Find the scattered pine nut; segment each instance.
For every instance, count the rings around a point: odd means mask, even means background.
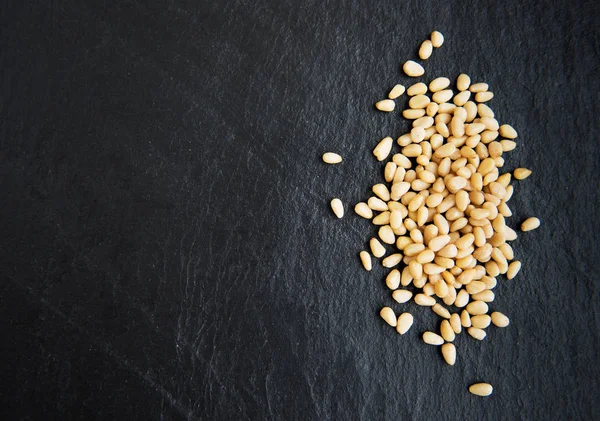
[[[503,314],[499,312],[493,312],[491,315],[491,320],[494,325],[498,327],[507,327],[509,324],[509,318]]]
[[[409,87],[406,92],[408,96],[424,95],[427,91],[427,85],[421,82],[419,82]]]
[[[409,60],[404,63],[403,68],[404,71],[407,76],[412,77],[418,77],[423,75],[424,71],[423,67],[419,64],[411,60]]]
[[[373,213],[371,209],[367,204],[363,202],[358,202],[360,203],[356,204],[354,209],[357,214],[362,217],[366,219],[370,219],[373,218]]]
[[[419,50],[419,56],[422,60],[426,60],[427,59],[431,56],[433,49],[433,45],[431,41],[429,40],[425,40],[421,45],[420,49]]]
[[[334,213],[338,218],[342,218],[344,215],[344,210],[343,205],[340,199],[336,198],[335,198],[331,200],[331,207]]]
[[[450,325],[455,333],[456,334],[457,334],[461,333],[462,329],[462,327],[460,317],[457,313],[453,313],[451,316],[449,321]]]
[[[380,314],[381,318],[392,327],[396,327],[397,325],[397,319],[393,310],[389,307],[385,307],[381,309]]]
[[[444,344],[444,339],[440,336],[432,332],[427,331],[429,332],[424,332],[422,338],[425,343],[438,346]]]
[[[407,290],[400,290],[396,289],[398,290],[393,291],[392,296],[395,301],[399,303],[404,303],[408,302],[412,298],[413,294],[411,291]]]
[[[518,168],[514,170],[513,174],[515,179],[520,180],[522,180],[528,177],[532,174],[532,171],[528,169],[524,168]]]
[[[464,91],[468,90],[471,82],[471,80],[469,76],[465,74],[462,74],[458,76],[457,81],[457,89],[460,91]]]
[[[508,269],[506,275],[509,280],[513,279],[521,269],[521,262],[519,261],[514,261],[509,264]]]
[[[535,229],[539,227],[540,225],[540,220],[535,217],[531,217],[527,219],[521,224],[521,230],[524,232],[530,231]]]
[[[443,44],[444,40],[444,36],[438,31],[434,31],[431,35],[431,39],[432,45],[434,48],[438,48]]]
[[[386,251],[386,250],[382,244],[376,238],[372,238],[370,241],[370,248],[372,253],[375,257],[380,258],[385,255]]]
[[[477,383],[472,385],[469,388],[469,392],[472,394],[483,397],[491,395],[493,392],[493,386],[487,383]]]
[[[513,139],[517,137],[518,135],[515,129],[511,126],[507,124],[505,124],[501,126],[500,125],[499,130],[500,136],[504,137],[508,139]]]
[[[323,154],[322,158],[325,163],[330,164],[337,164],[341,162],[342,162],[342,157],[336,153],[331,152],[327,152]]]
[[[391,151],[393,143],[393,139],[390,137],[386,137],[382,139],[374,149],[373,152],[378,161],[382,161],[388,157]]]
[[[441,317],[446,319],[450,319],[451,316],[448,310],[440,304],[438,303],[437,303],[432,306],[432,309],[435,313]],[[439,280],[438,284],[445,284],[445,282]]]
[[[372,262],[371,257],[368,252],[364,251],[360,251],[360,258],[363,266],[365,270],[370,271],[372,270]]]
[[[397,331],[400,335],[404,335],[411,327],[412,326],[414,321],[413,316],[409,313],[402,313],[399,317],[397,321],[396,329]]]
[[[451,366],[455,365],[456,359],[456,348],[454,344],[450,343],[447,343],[442,345],[441,350],[443,357],[447,364],[451,365]]]
[[[428,296],[424,294],[417,294],[414,298],[415,303],[421,306],[433,306],[437,303],[436,302],[435,298]]]
[[[445,341],[450,342],[454,341],[456,335],[450,324],[448,320],[443,320],[440,327],[440,332],[442,337]]]
[[[398,98],[399,97],[404,94],[405,90],[404,86],[400,84],[396,84],[388,94],[388,98],[393,100]]]
[[[394,110],[395,108],[395,103],[393,100],[389,99],[378,101],[375,105],[378,110],[386,112],[390,112]]]
[[[468,334],[474,338],[478,340],[483,340],[486,336],[486,332],[482,329],[474,327],[469,327],[467,330]]]

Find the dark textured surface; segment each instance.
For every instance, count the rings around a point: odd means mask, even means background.
[[[2,8],[0,181],[3,201],[0,211],[1,410],[4,419],[277,420],[432,419],[499,420],[600,419],[598,352],[600,348],[598,181],[599,51],[597,2],[458,2],[423,1],[261,2],[4,2]],[[493,307],[512,317],[509,329],[491,329],[483,343],[462,335],[457,340],[459,360],[454,369],[444,364],[436,349],[421,342],[418,335],[438,323],[429,312],[406,304],[417,320],[411,333],[402,338],[378,319],[378,308],[391,302],[379,265],[369,274],[361,269],[357,254],[375,230],[352,213],[337,221],[328,208],[330,197],[339,196],[349,205],[367,197],[371,185],[383,178],[370,150],[382,136],[402,134],[409,124],[394,115],[378,113],[371,106],[396,83],[410,83],[400,75],[400,62],[415,56],[418,45],[434,27],[445,33],[446,42],[426,64],[426,78],[467,72],[476,80],[489,82],[496,95],[491,104],[501,121],[513,124],[520,132],[518,149],[508,156],[507,167],[528,166],[535,174],[516,186],[511,227],[532,214],[544,221],[540,230],[519,237],[514,248],[524,267],[515,281],[500,283]],[[486,400],[469,395],[466,386],[482,379],[495,385],[495,394]],[[324,150],[342,151],[345,162],[328,168],[318,160]]]

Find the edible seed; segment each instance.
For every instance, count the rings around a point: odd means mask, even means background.
[[[476,93],[488,91],[489,87],[490,86],[486,83],[474,83],[476,84],[472,84],[469,89],[471,92]]]
[[[392,229],[389,225],[384,225],[379,229],[378,234],[381,240],[385,243],[390,245],[395,243],[395,236]]]
[[[481,301],[473,301],[466,306],[467,311],[471,316],[482,315],[487,313],[489,309],[488,305],[485,302]]]
[[[456,359],[456,350],[455,345],[450,343],[445,343],[447,344],[442,345],[441,350],[443,357],[447,364],[451,365],[451,366],[455,365]]]
[[[384,201],[389,201],[390,199],[390,193],[387,187],[383,184],[380,183],[373,186],[372,189],[373,192]]]
[[[395,266],[399,264],[402,260],[403,255],[399,253],[395,253],[383,259],[382,264],[383,267],[390,268]]]
[[[371,238],[370,243],[370,248],[372,253],[375,257],[379,258],[385,255],[386,251],[386,250],[382,244],[375,238]]]
[[[369,208],[376,211],[384,211],[388,210],[388,205],[380,199],[376,197],[370,197],[367,202]]]
[[[469,327],[466,331],[470,334],[469,335],[478,340],[482,340],[486,337],[486,333],[483,329],[473,327]]]
[[[424,95],[427,91],[427,85],[421,82],[419,82],[409,87],[406,92],[408,96]]]
[[[519,261],[514,261],[509,264],[508,269],[506,275],[509,280],[513,279],[521,269],[521,262]]]
[[[535,217],[531,217],[527,219],[521,224],[521,230],[524,232],[530,231],[535,229],[539,227],[540,225],[540,220]]]
[[[409,101],[409,107],[413,109],[422,109],[426,107],[430,102],[430,100],[428,96],[424,95],[414,95]]]
[[[456,334],[457,334],[461,333],[462,329],[460,317],[457,313],[453,313],[451,316],[449,321],[450,325],[455,333]]]
[[[327,152],[323,154],[322,158],[325,163],[330,164],[337,164],[341,162],[342,162],[342,158],[339,154],[331,152]]]
[[[364,251],[361,251],[359,255],[362,263],[365,270],[370,271],[371,271],[372,267],[372,264],[371,257],[368,252]]]
[[[424,306],[433,306],[437,303],[436,302],[435,298],[428,296],[424,294],[417,294],[414,298],[414,300],[417,305]]]
[[[431,35],[431,41],[434,48],[438,48],[443,44],[444,40],[444,38],[442,34],[438,31],[434,31]]]
[[[366,219],[370,219],[373,217],[373,213],[371,209],[367,204],[363,202],[360,202],[356,204],[354,209],[357,214],[362,217]]]
[[[469,392],[472,394],[479,396],[488,396],[492,394],[493,390],[493,386],[487,383],[477,383],[472,385],[469,388]]]
[[[393,100],[389,99],[378,101],[375,105],[378,110],[386,112],[390,112],[394,110],[395,108],[395,103]]]
[[[453,95],[453,91],[449,89],[439,91],[435,92],[432,96],[432,100],[440,105],[438,112],[442,113],[444,112],[448,112],[454,109],[456,105],[452,104],[451,110],[446,111],[447,106],[446,105],[443,109],[442,105],[447,102],[451,99]]]
[[[450,324],[448,320],[443,320],[440,326],[440,332],[443,339],[448,342],[452,342],[455,338],[455,333]]]
[[[473,327],[476,328],[483,329],[487,328],[490,324],[491,322],[491,318],[489,315],[485,314],[483,315],[479,315],[471,317],[471,322]]]
[[[434,93],[445,89],[450,85],[450,81],[448,78],[444,77],[438,77],[430,82],[429,86],[429,90]]]
[[[518,168],[514,170],[513,174],[516,180],[522,180],[528,177],[532,174],[532,171],[528,169],[524,168]]]
[[[381,318],[392,327],[396,327],[397,325],[397,319],[393,310],[389,307],[385,307],[381,309],[380,314]]]
[[[424,333],[423,334],[422,338],[425,343],[432,345],[439,346],[443,344],[444,344],[444,339],[440,336],[435,333],[429,331]]]
[[[393,143],[393,139],[390,137],[386,137],[380,141],[374,149],[373,152],[374,156],[376,157],[378,161],[382,161],[386,159],[390,154]]]
[[[393,100],[399,97],[404,94],[405,90],[404,86],[400,84],[396,84],[388,94],[388,98]]]
[[[465,91],[469,88],[471,80],[469,76],[465,74],[460,74],[457,79],[457,89],[460,91]]]
[[[432,308],[433,311],[442,318],[449,319],[451,316],[448,310],[440,304],[436,303]],[[447,285],[442,281],[438,281],[435,285],[442,284]]]
[[[471,95],[471,92],[467,91],[463,91],[456,95],[455,95],[453,100],[454,104],[458,106],[462,106],[466,104],[469,100]]]
[[[413,316],[409,313],[403,313],[398,317],[396,329],[397,331],[400,335],[404,335],[411,327],[412,326],[414,321]]]
[[[479,103],[486,102],[492,99],[494,95],[492,92],[486,91],[488,92],[478,92],[475,96],[475,101]]]
[[[336,198],[334,198],[331,202],[331,207],[334,213],[338,218],[342,218],[344,215],[344,210],[343,205],[340,199]]]
[[[463,310],[460,315],[461,325],[465,328],[471,327],[471,322],[469,313],[465,310]]]
[[[397,302],[400,303],[404,303],[408,302],[412,298],[413,294],[411,291],[407,290],[400,290],[396,289],[392,294],[392,298]]]
[[[491,320],[494,325],[498,327],[507,327],[509,324],[509,318],[502,313],[500,312],[493,312],[491,315]]]
[[[515,129],[511,126],[507,124],[505,124],[501,126],[500,125],[499,130],[500,136],[504,137],[508,139],[513,139],[517,137],[518,135]]]
[[[403,68],[404,71],[407,76],[412,77],[418,77],[423,75],[424,71],[423,67],[419,64],[411,60],[409,60],[404,63]]]

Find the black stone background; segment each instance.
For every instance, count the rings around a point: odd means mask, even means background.
[[[598,351],[600,347],[599,266],[599,65],[598,2],[592,1],[237,1],[43,1],[1,2],[0,263],[1,412],[3,420],[246,420],[600,420]],[[510,328],[490,330],[482,343],[462,334],[457,340],[458,365],[445,366],[436,348],[424,344],[418,336],[438,323],[429,310],[403,305],[417,320],[409,335],[401,338],[377,316],[380,306],[392,303],[379,264],[370,274],[362,270],[357,256],[375,230],[349,209],[369,195],[370,186],[382,179],[382,167],[370,153],[381,137],[402,135],[410,125],[397,114],[378,113],[372,106],[396,83],[413,83],[399,72],[402,61],[415,57],[419,43],[435,28],[445,33],[446,43],[425,63],[426,79],[468,72],[475,81],[487,81],[496,95],[491,104],[500,120],[519,129],[518,149],[508,155],[506,168],[530,167],[534,176],[516,184],[510,225],[516,228],[526,216],[540,216],[542,228],[520,236],[513,246],[524,267],[515,281],[500,280],[493,308],[511,316]],[[467,385],[481,380],[493,383],[496,393],[485,399],[469,395]],[[348,216],[338,221],[327,206],[334,195],[344,199]],[[319,157],[326,150],[340,151],[346,160],[340,166],[324,166]]]

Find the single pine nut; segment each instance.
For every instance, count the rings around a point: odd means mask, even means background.
[[[514,170],[513,174],[516,180],[522,180],[530,176],[532,172],[531,170],[524,168],[518,168]]]
[[[491,320],[494,325],[498,327],[507,327],[509,324],[509,318],[502,313],[500,312],[493,312],[491,315]]]
[[[397,332],[401,335],[404,335],[411,327],[412,326],[414,321],[413,316],[409,313],[402,313],[398,318],[396,328]]]
[[[443,43],[444,42],[444,38],[442,34],[438,31],[434,31],[433,33],[432,31],[431,38],[432,46],[435,48],[439,48]]]
[[[372,191],[380,198],[384,201],[389,201],[390,199],[390,193],[388,189],[385,185],[380,183],[381,184],[377,184],[372,187]]]
[[[509,140],[504,139],[500,141],[500,142],[503,152],[507,152],[511,151],[515,149],[517,145],[516,142]]]
[[[411,120],[417,119],[422,117],[426,115],[426,110],[424,109],[405,109],[402,114],[404,118]],[[401,146],[406,146],[406,144],[402,145],[400,142],[400,137],[398,140],[398,144]],[[409,135],[407,138],[410,139]],[[402,135],[401,138],[403,138]]]
[[[488,396],[492,394],[493,390],[493,386],[487,383],[476,383],[478,384],[474,384],[469,387],[469,392],[472,394],[479,396]]]
[[[367,202],[369,208],[376,211],[384,211],[388,210],[388,208],[387,204],[380,199],[376,197],[370,197]]]
[[[381,309],[380,314],[381,318],[392,327],[396,327],[397,325],[397,319],[393,310],[389,307],[385,307]]]
[[[430,100],[428,96],[424,95],[414,95],[409,101],[409,107],[413,109],[422,109],[426,107],[430,102]]]
[[[519,261],[513,261],[513,262],[509,264],[508,269],[506,275],[509,280],[513,279],[521,269],[521,262]]]
[[[399,97],[404,94],[405,90],[404,86],[400,84],[396,84],[388,94],[388,98],[393,100]]]
[[[535,229],[539,227],[540,225],[540,220],[535,217],[531,217],[527,219],[521,224],[521,230],[524,232],[530,231]]]
[[[501,126],[500,125],[499,130],[500,136],[504,137],[508,139],[513,139],[517,137],[517,133],[515,129],[511,126],[507,124],[505,124]]]
[[[435,333],[429,331],[424,333],[423,334],[422,338],[425,343],[432,345],[439,346],[443,344],[444,344],[444,339],[440,336]]]
[[[453,96],[453,91],[449,89],[438,91],[433,94],[432,99],[436,103],[440,104],[438,111],[439,113],[448,112],[454,109],[456,105],[452,104],[452,108],[446,111],[447,106],[442,107],[443,104],[448,102]]]
[[[427,105],[426,110],[426,114],[431,117],[432,117],[436,115],[439,109],[439,105],[438,104],[434,102],[431,102]]]
[[[376,157],[378,161],[382,161],[386,159],[390,154],[393,143],[393,139],[390,137],[386,137],[380,141],[373,151],[374,156]]]
[[[409,87],[406,92],[408,96],[424,95],[427,91],[427,85],[421,82],[419,82]]]
[[[429,90],[434,93],[445,89],[450,85],[450,81],[448,78],[444,77],[438,77],[430,82],[429,86]]]
[[[451,316],[448,310],[440,304],[436,303],[432,308],[433,311],[442,318],[449,319]],[[441,284],[447,285],[442,281],[437,281],[439,282],[436,285]]]
[[[384,225],[379,229],[378,234],[381,240],[385,243],[390,245],[395,243],[395,236],[392,229],[389,225]]]
[[[450,343],[445,343],[447,344],[442,345],[441,350],[443,357],[447,364],[451,365],[451,366],[455,365],[456,359],[456,348],[454,344]]]
[[[462,74],[458,76],[457,81],[457,89],[460,91],[465,91],[469,88],[471,81],[470,77],[466,74]]]
[[[450,324],[448,320],[443,320],[440,327],[440,332],[443,339],[448,342],[453,342],[455,338],[455,333]]]
[[[462,329],[460,317],[457,313],[453,313],[451,316],[449,321],[450,325],[455,333],[456,334],[457,334],[461,333]]]
[[[487,313],[489,309],[488,305],[485,302],[481,301],[474,301],[470,303],[466,306],[466,308],[467,312],[472,316],[478,315],[482,315]]]
[[[445,298],[449,293],[449,288],[445,281],[438,281],[435,285],[435,294],[440,298]]]
[[[395,253],[383,259],[382,264],[383,267],[390,268],[395,266],[399,264],[402,260],[403,255],[399,253]]]
[[[396,289],[392,294],[392,298],[397,302],[400,303],[404,303],[408,302],[412,298],[413,294],[411,291],[407,290],[400,290]]]
[[[485,92],[480,92],[476,93],[475,97],[475,101],[479,103],[486,102],[492,99],[494,95],[492,92],[487,91]]]
[[[388,182],[392,182],[397,169],[397,165],[393,162],[388,162],[385,167],[384,170],[384,179]]]
[[[473,327],[469,327],[466,331],[470,334],[469,335],[478,340],[482,340],[486,337],[486,333],[483,329]]]
[[[393,100],[389,99],[378,101],[375,105],[378,110],[386,112],[390,112],[394,110],[395,108],[395,103]]]
[[[476,93],[488,91],[489,87],[490,86],[486,83],[474,83],[476,84],[472,84],[469,89],[471,92]]]
[[[425,128],[420,126],[417,126],[412,129],[410,133],[411,138],[412,142],[417,143],[419,143],[424,140],[426,134],[425,132]],[[418,146],[416,145],[409,145],[402,149],[404,154],[404,149],[409,147]],[[418,151],[419,149],[419,156],[422,152],[422,149],[419,145]]]
[[[467,91],[463,91],[456,95],[455,95],[453,100],[454,104],[458,106],[462,106],[466,104],[469,100],[471,95],[471,92]]]
[[[338,218],[342,218],[344,215],[344,210],[343,205],[340,199],[336,198],[334,198],[331,202],[330,204],[332,209],[334,213]]]
[[[495,295],[492,290],[487,289],[471,296],[471,298],[478,301],[482,301],[488,303],[494,301],[495,297]]]
[[[364,251],[361,251],[359,255],[362,263],[365,270],[370,271],[371,271],[372,267],[372,264],[371,257],[368,252]]]
[[[469,313],[465,310],[463,310],[460,315],[461,325],[465,328],[471,327],[471,322]]]
[[[489,117],[494,118],[495,115],[492,109],[485,104],[478,104],[477,106],[477,110],[480,117]]]
[[[483,315],[479,315],[471,317],[471,322],[473,327],[476,328],[483,329],[487,328],[490,324],[491,322],[491,318],[489,315],[485,314]]]
[[[428,296],[424,294],[417,294],[414,298],[414,300],[417,305],[424,306],[433,306],[437,303],[436,302],[435,298]]]
[[[356,204],[354,209],[357,214],[362,217],[366,219],[370,219],[373,217],[373,213],[371,209],[367,204],[363,202],[358,202],[360,203]]]
[[[454,303],[455,306],[460,308],[464,307],[468,304],[470,297],[467,291],[463,289],[461,289],[457,294],[456,299]]]
[[[419,64],[411,60],[409,60],[404,63],[403,68],[404,71],[407,76],[412,77],[418,77],[423,75],[424,71],[423,67]]]
[[[413,121],[413,127],[422,127],[425,129],[429,128],[429,127],[433,126],[434,122],[434,121],[433,117],[428,116],[424,116]],[[427,106],[432,105],[436,105],[438,104],[432,103],[431,103]],[[425,134],[424,132],[423,138],[425,138]]]
[[[337,164],[341,162],[342,162],[342,157],[336,153],[331,152],[327,152],[323,154],[322,158],[325,163],[330,164]]]
[[[379,258],[385,255],[386,251],[386,250],[382,244],[375,238],[371,238],[370,243],[370,248],[372,253],[375,257]]]

